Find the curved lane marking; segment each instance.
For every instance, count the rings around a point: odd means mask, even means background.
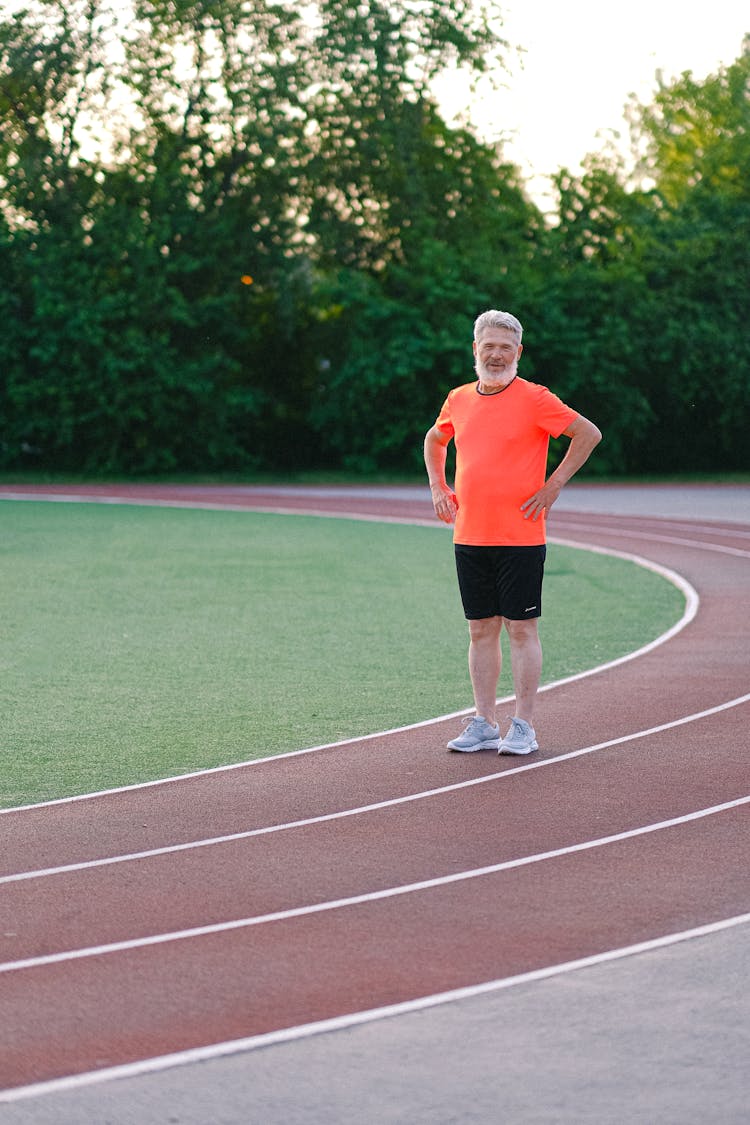
[[[700,540],[696,540],[643,531],[639,531],[635,533],[639,539],[688,547],[701,550],[711,551],[744,558],[750,558],[750,550],[731,547]],[[634,534],[633,529],[628,529],[599,526],[593,529],[586,525],[571,523],[567,526],[572,530],[593,530],[607,534],[622,536],[629,536]],[[733,535],[737,533],[733,531],[725,534]]]
[[[679,726],[685,725],[750,702],[750,693],[706,710],[637,732],[622,736],[547,759],[542,759],[495,773],[432,789],[385,800],[366,805],[230,834],[111,857],[107,857],[55,867],[16,873],[0,877],[0,885],[59,875],[182,852],[325,823],[438,796],[564,762],[637,739],[648,737]]]
[[[10,1102],[38,1095],[77,1088],[120,1077],[151,1073],[177,1066],[224,1056],[278,1043],[287,1042],[329,1031],[343,1029],[390,1016],[416,1011],[461,999],[473,997],[516,985],[548,978],[552,976],[607,962],[627,956],[660,948],[693,938],[716,933],[750,921],[750,914],[744,914],[688,930],[665,935],[629,946],[522,974],[430,996],[323,1021],[294,1027],[267,1034],[212,1045],[86,1073],[29,1085],[0,1093],[0,1102]],[[687,817],[635,830],[617,837],[605,838],[601,841],[591,841],[560,852],[594,847],[613,840],[654,830],[687,820],[692,819],[746,803],[750,798],[746,797],[730,803],[691,814]],[[639,737],[689,721],[701,716],[695,715],[639,734],[618,739],[553,759],[533,763],[494,776],[499,777],[573,757],[625,741],[630,737]],[[711,714],[739,704],[750,699],[747,695],[700,714]],[[527,857],[521,860],[511,861],[514,866],[534,861],[535,857]],[[474,784],[494,779],[488,777],[461,784]],[[285,826],[272,826],[259,832],[278,830]],[[330,745],[344,745],[361,739],[349,739],[344,742]],[[593,669],[574,678],[591,674],[601,669]],[[64,798],[63,801],[98,795],[90,794],[75,798]],[[696,543],[695,546],[710,549],[710,545]],[[356,809],[346,813],[332,814],[340,816],[352,814]],[[402,800],[415,799],[417,796],[387,803],[398,803]],[[181,845],[176,850],[194,845]],[[163,782],[179,779],[170,777]],[[0,812],[11,812],[17,810],[0,810]],[[53,804],[62,802],[46,802],[43,804]],[[452,789],[460,786],[451,786],[444,789]],[[557,685],[549,684],[546,689]],[[430,725],[421,723],[414,726]],[[393,893],[405,893],[397,890]]]
[[[132,498],[110,496],[93,497],[64,494],[24,494],[0,493],[0,500],[31,500],[48,502],[81,503],[224,511],[231,512],[252,512],[259,514],[305,516],[428,527],[446,531],[431,518],[415,518],[351,512],[321,508],[302,509],[293,507],[275,506],[254,507],[246,504],[205,501],[188,501],[172,499]],[[639,538],[750,558],[750,552],[737,548],[726,547],[697,540],[686,539],[630,529],[603,527],[592,528],[588,525],[570,523],[572,530],[598,531],[623,536],[635,535]],[[725,533],[730,535],[735,534],[733,530]]]
[[[537,981],[667,947],[685,941],[715,934],[750,922],[750,913],[724,919],[687,930],[675,932],[620,948],[516,975],[389,1005],[258,1035],[145,1059],[135,1062],[45,1081],[0,1092],[0,1103],[8,1103],[49,1094],[65,1092],[117,1079],[135,1077],[193,1063],[204,1062],[275,1045],[287,1043],[334,1031],[344,1030],[382,1019],[424,1010],[445,1004],[489,994],[504,989]]]
[[[258,1035],[150,1058],[130,1063],[0,1091],[0,1103],[8,1103],[48,1094],[59,1093],[121,1078],[136,1077],[198,1062],[204,1062],[258,1049],[291,1042],[334,1031],[344,1030],[382,1019],[424,1010],[445,1004],[489,994],[504,989],[541,980],[670,946],[685,941],[715,934],[750,922],[748,913],[586,957],[516,975],[389,1005]]]
[[[29,804],[0,809],[0,816],[73,803],[126,792],[166,785],[214,774],[276,762],[324,750],[334,749],[427,727],[473,713],[474,707],[464,709],[407,725],[256,759],[198,770],[163,778]],[[680,590],[685,598],[685,608],[682,615],[670,629],[640,648],[608,662],[540,686],[539,693],[546,692],[608,670],[643,656],[675,637],[695,618],[701,600],[694,587],[678,572],[636,554],[555,537],[549,540],[559,545],[626,560],[660,575]],[[497,699],[498,706],[514,700],[514,694]],[[372,522],[388,522],[381,520],[366,518]],[[398,521],[415,525],[415,521]],[[434,528],[434,523],[423,524]]]
[[[0,974],[37,968],[230,932],[370,903],[454,884],[609,845],[685,824],[750,804],[750,794],[739,798],[663,821],[595,839],[490,865],[347,897],[274,912],[137,938],[0,963]]]

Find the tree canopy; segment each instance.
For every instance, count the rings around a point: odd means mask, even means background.
[[[592,154],[582,175],[559,170],[557,214],[544,217],[528,196],[520,171],[467,127],[448,127],[432,94],[432,81],[448,66],[501,75],[506,49],[498,5],[467,0],[364,0],[356,5],[329,0],[134,0],[127,14],[119,0],[34,0],[0,23],[0,291],[0,462],[4,467],[134,473],[334,467],[412,471],[419,466],[420,440],[450,386],[471,380],[471,324],[483,307],[510,307],[526,325],[524,375],[545,383],[601,426],[607,437],[595,465],[607,472],[745,469],[750,380],[748,245],[750,204],[750,49],[702,82],[687,73],[659,88],[652,104],[631,106],[632,130],[641,159],[636,177],[612,155]]]

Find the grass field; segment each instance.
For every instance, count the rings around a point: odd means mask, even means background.
[[[472,705],[466,662],[466,627],[458,601],[450,536],[446,529],[267,514],[98,505],[1,502],[0,507],[0,670],[3,684],[0,805],[6,807],[265,756],[401,725]],[[668,581],[627,561],[551,545],[546,570],[543,632],[546,683],[621,655],[657,637],[681,615],[685,599]],[[500,694],[512,691],[507,659]]]

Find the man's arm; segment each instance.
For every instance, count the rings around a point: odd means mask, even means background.
[[[427,433],[424,443],[424,458],[428,476],[435,513],[442,521],[450,524],[454,522],[457,510],[455,495],[446,482],[445,471],[448,445],[451,439],[434,426]]]
[[[571,439],[564,458],[547,480],[543,487],[525,502],[521,507],[526,519],[536,520],[544,510],[549,511],[559,495],[563,487],[585,463],[596,446],[601,440],[602,434],[596,425],[580,414],[563,433]]]

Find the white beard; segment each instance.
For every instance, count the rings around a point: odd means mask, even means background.
[[[492,369],[488,369],[477,357],[475,361],[475,370],[478,377],[481,382],[499,388],[509,384],[517,374],[518,360],[517,358],[509,365],[500,370]]]

